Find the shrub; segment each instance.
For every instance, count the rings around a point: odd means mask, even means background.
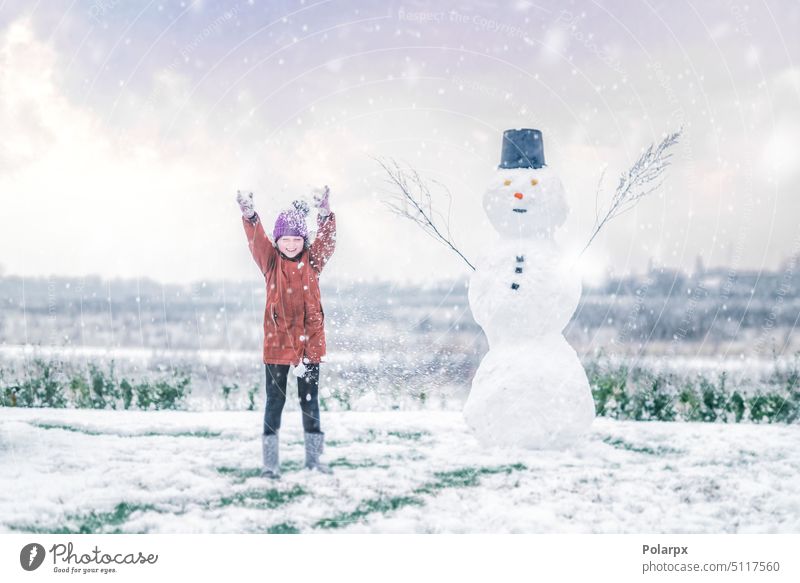
[[[190,378],[176,371],[173,376],[173,380],[161,380],[156,383],[154,389],[155,396],[153,402],[157,410],[164,409],[177,409],[184,399],[188,391],[187,390],[190,384]]]
[[[0,406],[45,407],[63,408],[69,406],[76,408],[113,409],[121,408],[130,409],[135,400],[138,409],[178,409],[184,402],[190,387],[189,373],[175,370],[171,377],[136,383],[126,379],[117,382],[114,372],[114,360],[110,361],[107,371],[90,362],[86,368],[75,367],[67,370],[62,362],[35,358],[24,367],[23,378],[15,384],[9,385],[5,382],[6,370],[0,368]]]
[[[30,407],[45,407],[62,408],[66,407],[68,401],[63,388],[63,384],[58,381],[57,374],[60,363],[49,362],[37,357],[33,359],[30,365],[26,366],[24,379],[17,387],[15,398],[17,406]]]
[[[629,416],[636,420],[665,420],[670,421],[675,420],[676,416],[674,394],[672,390],[672,375],[656,373],[637,366],[632,372],[632,381],[636,389],[631,400]]]
[[[223,385],[221,389],[222,391],[226,409],[230,409],[230,404],[229,400],[232,393],[238,393],[240,388],[237,382],[230,385]]]
[[[640,367],[629,368],[626,364],[612,365],[605,359],[591,361],[585,367],[592,391],[597,415],[618,419],[672,421],[676,420],[691,421],[737,423],[747,420],[758,423],[770,423],[777,422],[792,423],[800,421],[800,365],[799,352],[787,368],[776,367],[765,386],[759,386],[746,394],[737,389],[730,390],[728,372],[722,371],[713,378],[701,373],[682,380],[678,375],[650,370]]]
[[[623,418],[629,406],[630,397],[627,392],[628,368],[622,365],[612,369],[604,369],[596,362],[586,370],[592,390],[595,403],[596,412],[597,416],[608,416],[614,418]]]
[[[120,383],[120,387],[121,395],[123,402],[123,408],[126,410],[130,409],[133,399],[134,392],[135,390],[133,385],[127,379],[123,379]]]
[[[251,411],[255,410],[255,396],[259,389],[258,385],[254,385],[249,388],[247,393],[248,401],[248,410]]]
[[[190,378],[187,373],[180,372],[176,370],[170,379],[161,379],[154,382],[143,382],[131,387],[131,391],[136,395],[137,408],[141,410],[149,410],[151,407],[156,410],[162,410],[169,409],[174,410],[180,408],[188,395],[190,384]]]
[[[100,409],[104,409],[110,406],[112,409],[116,409],[118,400],[120,396],[117,384],[114,379],[114,361],[112,360],[109,365],[109,370],[107,375],[99,367],[92,363],[88,364],[91,389],[90,394],[91,408]]]

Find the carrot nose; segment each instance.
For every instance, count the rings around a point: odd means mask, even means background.
[[[514,195],[514,197],[518,199],[522,199],[523,198],[523,194],[519,192],[516,192]]]

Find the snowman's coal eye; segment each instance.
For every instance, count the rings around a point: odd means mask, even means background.
[[[531,179],[531,184],[532,186],[536,186],[538,184],[538,180],[534,178],[535,179]]]
[[[509,179],[505,179],[504,181],[504,185],[507,186],[511,184],[511,180]]]

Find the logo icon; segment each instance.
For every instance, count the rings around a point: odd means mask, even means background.
[[[20,563],[23,569],[27,571],[34,571],[42,564],[45,558],[45,549],[41,544],[35,543],[30,543],[23,547],[20,553]]]

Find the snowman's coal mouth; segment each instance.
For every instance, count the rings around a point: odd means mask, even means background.
[[[526,213],[528,209],[516,208],[511,209],[515,212],[524,213]]]

